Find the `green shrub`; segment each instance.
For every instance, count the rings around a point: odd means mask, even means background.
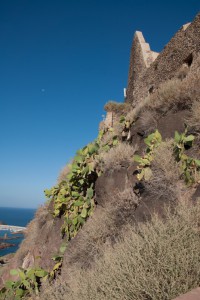
[[[18,276],[20,278],[16,281],[11,281],[11,280],[6,282],[4,287],[0,290],[0,299],[11,300],[17,300],[24,299],[28,297],[32,294],[37,295],[39,294],[39,289],[43,280],[46,280],[48,276],[48,272],[40,268],[36,268],[34,269],[32,268],[25,270],[21,268],[19,269],[11,269],[10,274],[14,276]]]
[[[62,181],[57,185],[53,187],[49,190],[45,190],[46,197],[53,201],[54,207],[53,213],[55,217],[59,217],[63,214],[65,222],[62,228],[62,234],[67,236],[68,240],[72,239],[85,222],[88,216],[92,214],[95,205],[94,200],[94,183],[99,174],[97,172],[95,168],[95,157],[98,153],[99,147],[99,143],[97,139],[95,142],[89,144],[82,149],[78,151],[71,165],[68,166],[69,169],[65,180]]]

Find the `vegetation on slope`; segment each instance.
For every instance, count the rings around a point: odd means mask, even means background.
[[[200,200],[194,205],[180,198],[178,204],[173,210],[166,208],[166,216],[165,221],[156,215],[153,216],[151,221],[145,224],[139,224],[139,226],[124,228],[121,239],[113,246],[104,245],[104,255],[96,261],[92,268],[87,270],[76,270],[68,281],[64,283],[56,290],[51,290],[51,294],[41,296],[43,300],[69,300],[67,299],[76,300],[80,299],[85,300],[109,300],[113,299],[136,300],[169,300],[200,285],[200,258],[199,254],[200,244],[200,229],[199,225],[200,205]]]

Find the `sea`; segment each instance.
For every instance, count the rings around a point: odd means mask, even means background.
[[[36,209],[24,208],[12,208],[0,207],[0,221],[7,225],[19,226],[26,227],[29,222],[33,219],[36,211]],[[22,234],[12,234],[10,231],[0,230],[0,237],[4,237],[6,233],[9,238],[9,239],[4,241],[7,243],[15,244],[16,245],[5,249],[0,249],[0,257],[10,253],[12,253],[16,252],[18,248],[24,237]],[[15,238],[16,236],[20,236],[20,238]]]

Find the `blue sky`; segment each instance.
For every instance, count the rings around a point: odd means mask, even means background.
[[[127,84],[130,51],[133,35],[136,30],[142,31],[152,50],[160,52],[177,30],[184,24],[192,20],[200,9],[199,0],[150,1],[110,0],[93,1],[89,0],[0,0],[0,206],[15,207],[37,207],[45,201],[43,190],[55,184],[60,169],[72,158],[76,151],[95,138],[98,132],[98,125],[104,113],[103,106],[109,100],[123,101],[123,89]]]

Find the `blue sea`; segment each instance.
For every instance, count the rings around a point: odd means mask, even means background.
[[[6,224],[7,225],[21,226],[26,227],[29,222],[34,218],[34,215],[36,211],[36,209],[18,208],[10,208],[0,207],[0,221]],[[15,244],[15,246],[0,250],[0,257],[7,254],[16,252],[18,248],[24,237],[23,235],[20,235],[20,238],[16,239],[14,238],[20,234],[13,234],[9,231],[0,231],[0,237],[3,237],[6,233],[8,237],[12,237],[13,239],[6,240],[5,242],[8,243]]]

